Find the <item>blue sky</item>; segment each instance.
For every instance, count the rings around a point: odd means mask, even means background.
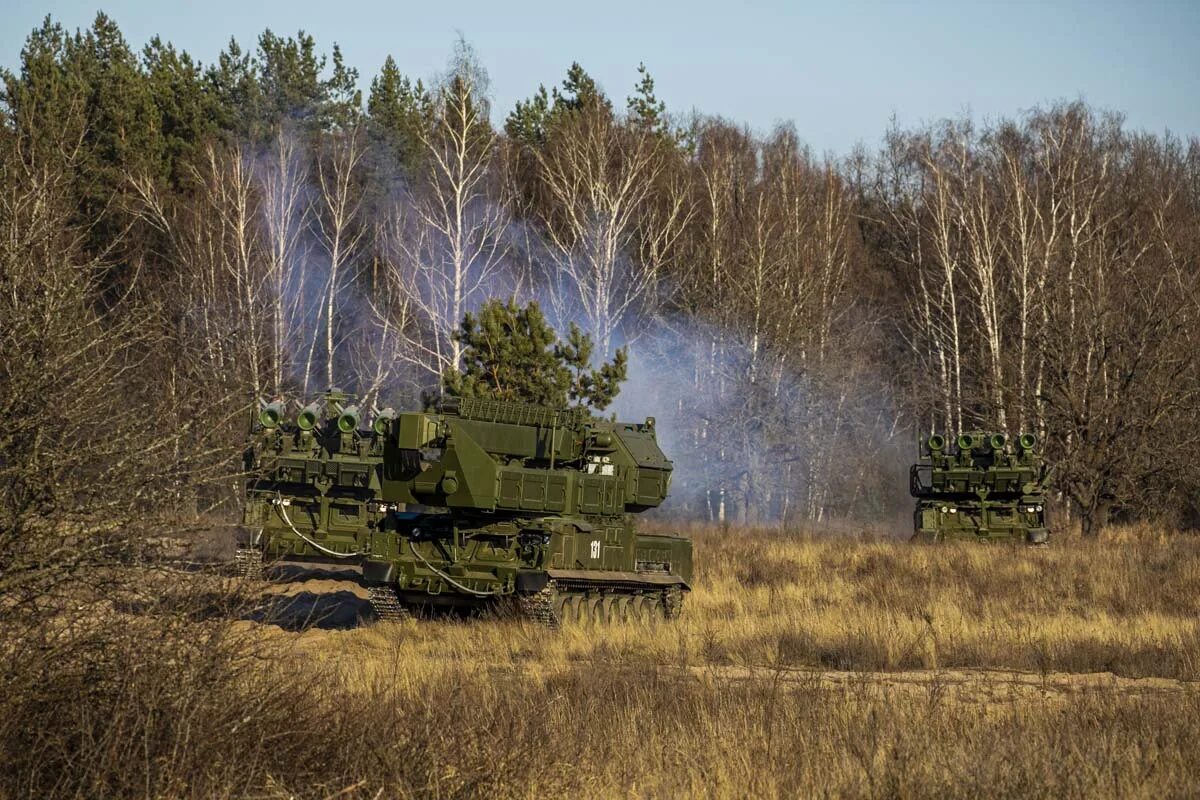
[[[659,95],[675,113],[694,109],[748,123],[762,132],[781,120],[793,120],[801,136],[818,152],[846,153],[859,140],[875,147],[893,114],[906,126],[969,112],[978,119],[1010,115],[1054,99],[1082,97],[1096,106],[1125,112],[1131,127],[1200,136],[1200,0],[1152,2],[929,2],[925,3],[651,2],[421,2],[232,2],[178,3],[141,0],[0,0],[0,65],[15,67],[24,37],[48,13],[71,29],[88,26],[99,8],[115,18],[133,46],[140,48],[155,32],[208,63],[232,36],[248,46],[266,26],[281,34],[307,29],[325,51],[340,42],[349,63],[359,69],[364,89],[389,52],[408,75],[425,78],[441,71],[460,31],[475,48],[491,76],[497,120],[541,83],[557,83],[576,59],[619,101],[631,92],[638,62],[644,60],[657,82]]]

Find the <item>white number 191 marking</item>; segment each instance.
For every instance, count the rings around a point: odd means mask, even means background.
[[[590,545],[590,557],[597,560],[600,556],[601,548],[601,544],[600,540],[593,540]]]

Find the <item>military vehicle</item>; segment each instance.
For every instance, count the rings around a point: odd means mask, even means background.
[[[584,409],[556,409],[519,403],[449,398],[432,412],[382,413],[365,431],[342,393],[330,392],[321,403],[304,407],[293,422],[285,422],[282,403],[265,404],[257,417],[248,451],[245,523],[252,533],[250,546],[238,551],[249,572],[260,568],[262,557],[361,563],[373,606],[382,619],[403,619],[417,607],[506,608],[549,626],[572,621],[610,621],[678,617],[692,573],[690,540],[675,535],[638,533],[633,515],[661,505],[669,489],[672,465],[657,445],[654,419],[632,424],[594,418]]]
[[[373,530],[362,573],[382,618],[395,618],[416,605],[479,607],[505,602],[524,616],[552,626],[565,621],[611,621],[677,617],[692,574],[691,541],[675,535],[639,533],[632,516],[660,505],[667,497],[673,465],[658,447],[653,417],[636,424],[595,419],[584,408],[556,409],[519,403],[473,399],[448,399],[433,413],[402,413],[389,420],[381,481],[382,502],[406,510],[392,512],[385,528]]]
[[[972,431],[961,434],[951,442],[939,434],[929,435],[920,448],[921,461],[913,466],[910,473],[910,492],[917,500],[914,518],[915,540],[939,541],[949,539],[982,540],[1022,539],[1033,544],[1044,544],[1048,538],[1044,495],[1046,472],[1035,434],[1023,433],[1010,443],[1004,433]]]
[[[238,572],[249,577],[261,577],[263,558],[357,563],[368,544],[370,532],[383,525],[387,510],[379,501],[381,468],[388,422],[395,414],[390,408],[376,414],[373,426],[364,428],[362,414],[343,392],[332,388],[316,401],[301,408],[293,420],[286,419],[287,407],[282,400],[262,404],[252,425],[250,442],[244,457],[247,480],[242,521],[250,537],[236,553]]]

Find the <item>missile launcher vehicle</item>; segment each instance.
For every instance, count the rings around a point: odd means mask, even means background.
[[[509,402],[450,398],[432,412],[382,413],[365,429],[343,393],[331,392],[286,423],[282,404],[263,405],[253,428],[247,463],[245,526],[251,533],[250,546],[238,551],[246,573],[261,572],[262,557],[359,563],[376,612],[382,619],[403,619],[418,607],[476,609],[502,606],[546,625],[578,621],[612,621],[677,617],[692,576],[692,542],[680,536],[637,532],[634,515],[660,505],[668,494],[672,465],[657,445],[653,418],[630,424],[593,418],[585,409],[557,409]]]
[[[1002,433],[973,431],[961,434],[951,442],[937,433],[927,438],[920,448],[921,460],[910,469],[910,492],[917,500],[914,518],[914,540],[938,541],[950,539],[969,540],[989,540],[1018,539],[1034,544],[1044,544],[1048,537],[1044,497],[1046,472],[1035,435],[1025,433],[1012,442]]]
[[[250,533],[248,546],[237,549],[238,572],[251,577],[261,577],[263,558],[357,563],[368,544],[370,532],[383,525],[387,511],[379,502],[381,469],[388,422],[395,415],[389,408],[377,414],[372,427],[364,427],[361,411],[348,403],[348,395],[332,388],[317,401],[302,407],[293,420],[286,420],[286,405],[281,401],[262,404],[252,427],[250,441],[244,457],[247,480],[242,524]]]

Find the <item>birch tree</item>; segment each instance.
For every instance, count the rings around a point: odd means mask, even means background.
[[[486,72],[477,64],[471,51],[460,43],[449,75],[433,93],[433,125],[422,133],[424,175],[416,190],[394,206],[389,226],[389,268],[394,289],[406,294],[404,304],[418,323],[401,358],[426,374],[429,383],[441,386],[441,376],[459,366],[463,346],[453,337],[465,314],[484,300],[512,288],[505,271],[509,214],[498,198],[499,181],[494,173],[496,134],[489,121]]]
[[[609,353],[624,322],[636,316],[653,295],[665,257],[691,212],[683,192],[670,193],[674,198],[648,219],[655,188],[667,169],[668,143],[660,136],[635,129],[614,118],[608,108],[592,104],[559,117],[549,131],[545,148],[537,152],[537,176],[546,194],[541,219],[547,242],[546,276],[555,313],[559,320],[582,318],[602,354]],[[637,329],[624,330],[627,342],[637,338]]]
[[[325,386],[335,386],[336,358],[339,343],[338,320],[338,301],[350,276],[345,274],[352,268],[365,232],[359,218],[363,195],[359,182],[365,151],[365,137],[358,127],[327,136],[325,150],[318,160],[317,178],[318,194],[314,201],[317,210],[314,216],[319,234],[318,240],[327,257],[323,264],[326,268],[322,301],[322,333],[325,363]],[[306,367],[305,393],[308,388]]]
[[[261,201],[261,222],[266,242],[266,270],[270,287],[272,334],[270,353],[272,394],[278,394],[283,388],[294,359],[293,353],[305,347],[314,334],[308,327],[315,324],[306,307],[306,296],[310,291],[306,282],[307,244],[304,238],[310,215],[307,160],[296,138],[280,126],[272,137],[268,150],[257,160],[256,181]],[[311,373],[311,358],[303,366],[303,385],[307,387]]]
[[[195,189],[188,203],[166,195],[153,180],[144,175],[132,177],[130,183],[139,200],[139,217],[153,227],[166,244],[165,256],[174,264],[173,278],[164,290],[172,307],[177,303],[191,311],[175,330],[176,337],[194,344],[207,364],[247,386],[254,396],[261,396],[270,380],[270,365],[265,362],[270,350],[272,304],[269,267],[265,260],[260,233],[260,203],[255,188],[252,163],[243,145],[206,146],[201,162],[189,171]]]

